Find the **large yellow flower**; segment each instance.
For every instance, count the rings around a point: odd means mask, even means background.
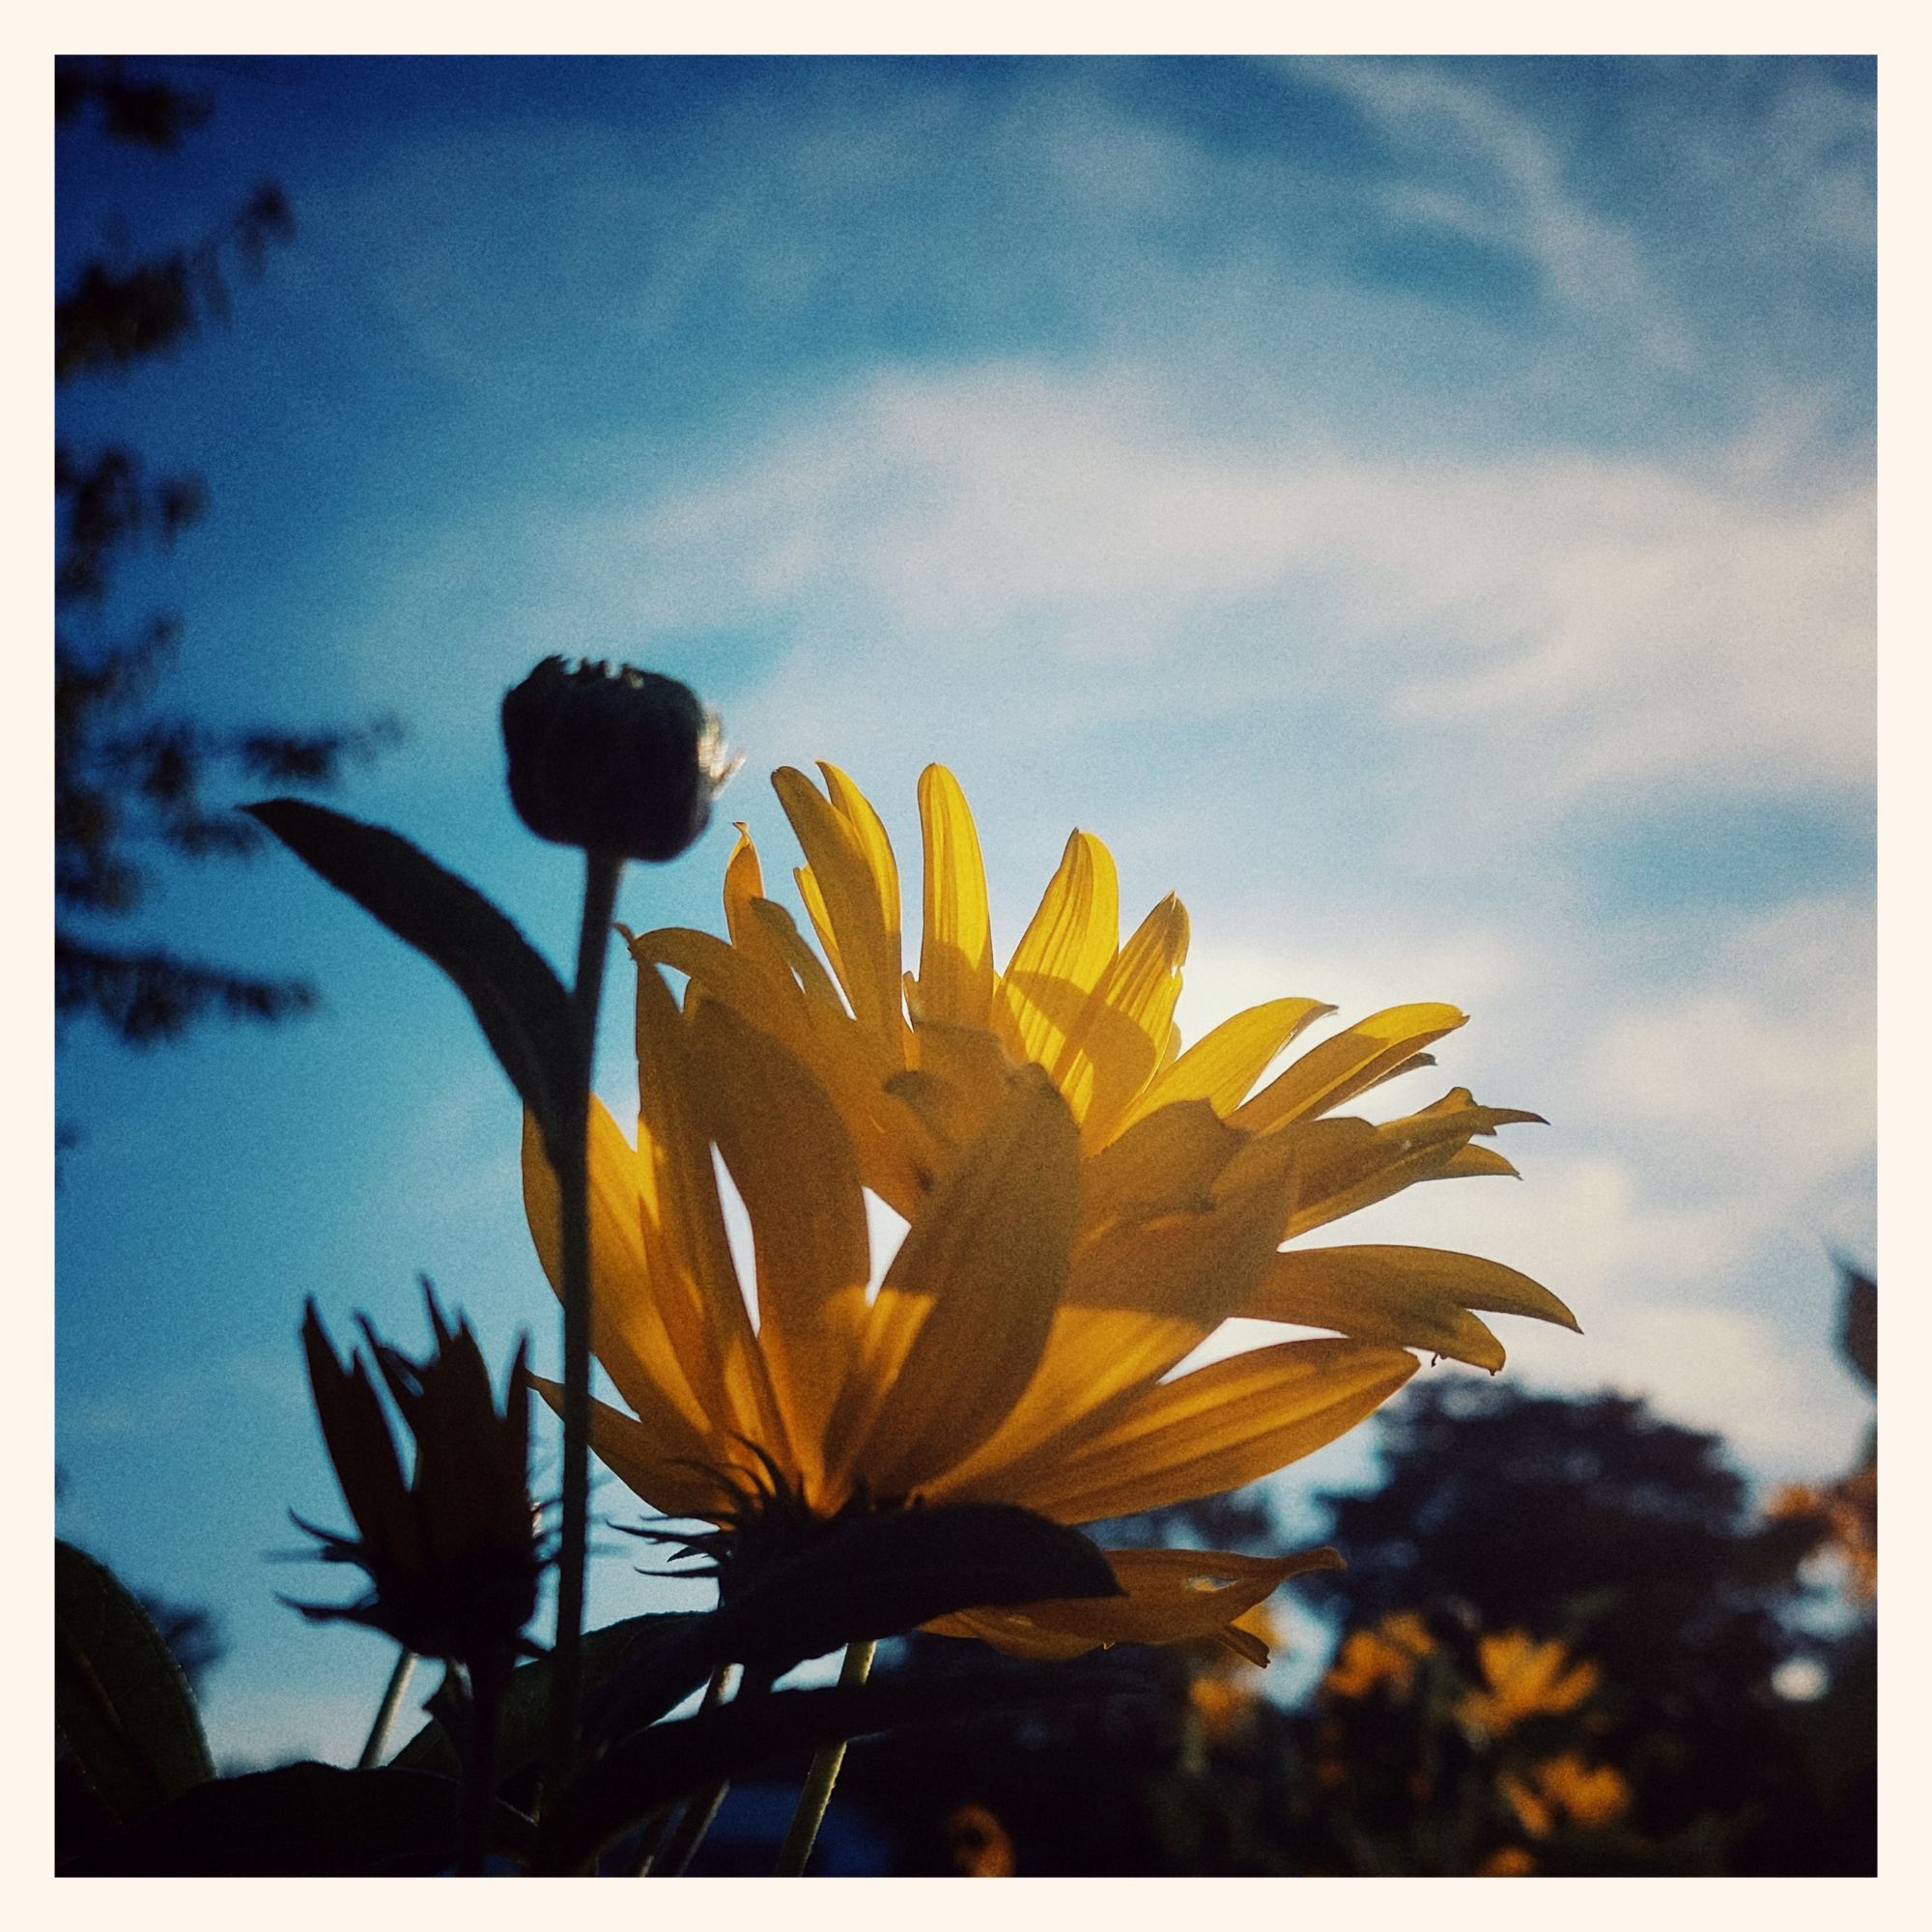
[[[635,956],[689,974],[694,994],[724,1003],[808,1064],[847,1125],[867,1185],[909,1219],[993,1110],[1013,1066],[1042,1067],[1078,1122],[1083,1213],[1144,1220],[1190,1209],[1222,1179],[1261,1167],[1293,1174],[1272,1247],[1428,1179],[1515,1174],[1510,1162],[1476,1140],[1536,1114],[1480,1106],[1460,1087],[1416,1112],[1377,1125],[1335,1110],[1395,1077],[1435,1064],[1427,1050],[1466,1018],[1439,1002],[1390,1007],[1328,1037],[1255,1091],[1269,1064],[1329,1007],[1312,998],[1279,998],[1233,1016],[1183,1052],[1173,1021],[1190,928],[1179,898],[1165,897],[1122,944],[1115,865],[1100,839],[1077,830],[1004,973],[995,970],[984,873],[975,825],[956,780],[938,764],[923,773],[923,909],[918,977],[902,971],[897,863],[878,814],[843,772],[826,764],[826,793],[790,768],[773,781],[809,863],[794,874],[831,974],[764,889],[758,858],[742,826],[724,887],[729,943],[689,928],[659,929],[632,941]],[[1164,1313],[1192,1315],[1196,1342],[1232,1315],[1293,1323],[1500,1369],[1505,1351],[1476,1310],[1577,1325],[1562,1302],[1520,1272],[1489,1260],[1427,1248],[1366,1245],[1282,1249],[1254,1275],[1221,1274],[1217,1291],[1167,1292]],[[1069,1320],[1056,1342],[1049,1382],[1105,1373],[1108,1338]]]
[[[957,785],[937,766],[922,781],[927,873],[920,977],[900,982],[897,869],[877,814],[831,767],[829,800],[792,771],[775,780],[811,862],[799,880],[838,985],[763,886],[748,838],[726,868],[728,941],[676,929],[638,938],[640,1119],[636,1144],[597,1106],[590,1136],[594,1349],[634,1415],[599,1406],[592,1445],[626,1485],[667,1515],[719,1519],[726,1482],[750,1490],[764,1465],[805,1508],[825,1517],[857,1503],[1000,1501],[1078,1524],[1222,1492],[1268,1474],[1353,1427],[1409,1377],[1415,1345],[1497,1366],[1502,1353],[1471,1306],[1571,1321],[1554,1297],[1512,1270],[1471,1258],[1387,1247],[1282,1255],[1282,1239],[1431,1175],[1509,1171],[1470,1139],[1526,1116],[1477,1107],[1461,1092],[1384,1127],[1317,1116],[1408,1065],[1463,1017],[1446,1007],[1399,1008],[1337,1037],[1248,1099],[1270,1058],[1321,1007],[1303,999],[1255,1009],[1179,1055],[1171,1023],[1186,918],[1171,898],[1121,948],[1111,863],[1099,841],[1079,833],[1004,976],[994,974],[978,840]],[[1125,1598],[968,1612],[934,1627],[1046,1656],[1119,1640],[1179,1640],[1211,1634],[1254,1654],[1231,1621],[1321,1553],[1268,1559],[1174,1550],[1109,1551]],[[1335,1328],[1338,1338],[1284,1341],[1168,1380],[1181,1359],[1236,1314]],[[556,1190],[533,1129],[526,1131],[526,1204],[546,1269],[560,1278]],[[716,1148],[744,1203],[755,1253],[755,1318],[726,1240],[711,1151]],[[909,1231],[872,1294],[865,1188],[902,1213]],[[657,971],[660,963],[690,976],[682,1012]]]

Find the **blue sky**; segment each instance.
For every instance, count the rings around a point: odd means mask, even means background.
[[[1408,998],[1456,1001],[1473,1020],[1439,1050],[1445,1079],[1550,1119],[1508,1139],[1524,1180],[1414,1191],[1343,1232],[1484,1252],[1530,1271],[1572,1303],[1586,1334],[1510,1330],[1511,1373],[1543,1386],[1643,1390],[1672,1418],[1720,1431],[1764,1479],[1835,1471],[1854,1454],[1868,1409],[1832,1350],[1834,1249],[1868,1259],[1874,1242],[1873,68],[1859,60],[286,61],[177,69],[214,97],[213,124],[167,161],[71,144],[59,180],[62,259],[98,247],[113,216],[139,240],[194,236],[266,174],[288,188],[301,232],[218,327],[171,361],[64,399],[65,432],[118,435],[210,480],[209,523],[126,585],[185,617],[175,694],[214,718],[402,716],[412,737],[344,796],[486,886],[556,958],[570,936],[572,864],[520,831],[501,791],[498,696],[549,650],[629,657],[685,677],[718,704],[748,761],[714,832],[678,867],[628,876],[621,918],[713,924],[730,817],[746,817],[779,878],[791,845],[762,774],[822,755],[855,775],[913,860],[916,772],[948,761],[980,813],[1001,944],[1011,944],[1073,823],[1109,840],[1132,917],[1172,887],[1193,914],[1183,1032],[1262,997],[1311,993],[1353,1014]],[[320,1018],[135,1057],[77,1036],[60,1057],[60,1107],[87,1129],[58,1200],[61,1525],[144,1583],[217,1605],[232,1642],[210,1697],[216,1750],[352,1749],[387,1669],[378,1639],[305,1629],[271,1598],[335,1580],[260,1559],[297,1543],[283,1511],[337,1518],[294,1343],[303,1296],[416,1340],[418,1270],[469,1311],[500,1361],[521,1325],[554,1358],[554,1315],[521,1224],[515,1104],[454,994],[291,860],[175,878],[152,923],[175,943],[318,977],[329,1002]],[[598,1084],[620,1113],[634,1094],[617,970]],[[652,1601],[624,1549],[597,1572],[599,1619]],[[1288,1494],[1363,1473],[1353,1439],[1290,1474]]]

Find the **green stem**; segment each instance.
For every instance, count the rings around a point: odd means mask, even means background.
[[[683,1876],[728,1792],[728,1780],[724,1780],[693,1797],[680,1812],[668,1811],[655,1833],[648,1835],[638,1868],[638,1876]],[[709,1680],[698,1708],[699,1716],[721,1703],[737,1667],[729,1662],[720,1665]]]
[[[576,1111],[557,1163],[561,1202],[562,1342],[564,1366],[562,1511],[549,1736],[543,1788],[552,1795],[562,1792],[576,1756],[582,1686],[581,1647],[587,1552],[591,1311],[587,1199],[586,1138],[597,1016],[615,896],[624,860],[618,854],[592,850],[585,853],[585,883],[580,926],[574,1002],[578,1027],[579,1063],[571,1093]]]
[[[374,1769],[380,1764],[395,1716],[399,1708],[416,1661],[414,1654],[404,1648],[400,1652],[356,1767],[362,1770]]]
[[[823,1748],[814,1756],[791,1825],[773,1873],[777,1876],[803,1876],[845,1756],[846,1745],[843,1741]],[[838,1681],[841,1688],[862,1686],[867,1678],[876,1648],[875,1641],[863,1641],[847,1646]]]

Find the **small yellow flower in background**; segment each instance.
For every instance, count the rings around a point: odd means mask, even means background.
[[[1520,1876],[1532,1875],[1536,1869],[1534,1857],[1524,1848],[1516,1846],[1504,1846],[1490,1856],[1478,1869],[1475,1876]]]
[[[1601,1674],[1596,1664],[1586,1662],[1572,1663],[1561,1640],[1537,1641],[1519,1630],[1480,1636],[1477,1653],[1487,1688],[1471,1691],[1458,1704],[1457,1715],[1461,1721],[1492,1737],[1501,1736],[1521,1720],[1535,1716],[1567,1714],[1582,1703],[1597,1690]]]
[[[1321,1687],[1325,1693],[1346,1698],[1362,1698],[1385,1685],[1397,1700],[1406,1700],[1413,1688],[1419,1662],[1436,1647],[1420,1616],[1411,1611],[1397,1611],[1384,1616],[1375,1627],[1350,1633],[1344,1640]]]
[[[1507,1773],[1498,1776],[1497,1785],[1530,1836],[1545,1837],[1565,1821],[1586,1828],[1600,1828],[1615,1822],[1628,1808],[1632,1795],[1627,1781],[1612,1766],[1589,1766],[1576,1753],[1568,1752],[1536,1765],[1522,1778]]]
[[[1877,1588],[1877,1468],[1874,1463],[1826,1486],[1786,1485],[1776,1492],[1766,1512],[1773,1520],[1806,1522],[1815,1528],[1821,1544],[1842,1564],[1847,1590],[1855,1602],[1873,1603]]]
[[[1282,1241],[1425,1179],[1515,1171],[1473,1140],[1532,1114],[1478,1107],[1463,1089],[1396,1122],[1328,1117],[1336,1106],[1414,1066],[1463,1015],[1442,1005],[1393,1008],[1322,1043],[1251,1094],[1272,1058],[1324,1007],[1290,998],[1239,1014],[1182,1053],[1172,1021],[1188,923],[1170,897],[1122,945],[1112,861],[1098,840],[1079,832],[1004,974],[995,973],[977,832],[952,775],[930,766],[920,784],[926,865],[920,974],[901,974],[897,867],[879,818],[847,778],[827,765],[828,797],[795,771],[774,781],[810,862],[797,879],[831,971],[764,891],[756,855],[743,836],[725,872],[727,941],[679,928],[636,937],[640,1114],[636,1143],[596,1104],[588,1140],[595,1351],[634,1415],[600,1405],[591,1440],[606,1465],[661,1513],[712,1520],[783,1500],[814,1517],[911,1503],[1007,1502],[1073,1525],[1221,1492],[1270,1474],[1353,1428],[1415,1372],[1414,1347],[1497,1368],[1503,1352],[1474,1308],[1576,1324],[1555,1296],[1500,1264],[1425,1249],[1370,1247],[1281,1252]],[[965,1612],[929,1628],[1045,1658],[1119,1641],[1222,1640],[1261,1662],[1266,1648],[1232,1626],[1289,1575],[1337,1560],[1326,1550],[1274,1558],[1147,1548],[1107,1552],[1124,1597]],[[1229,1319],[1242,1316],[1334,1330],[1172,1373]],[[536,1132],[526,1126],[525,1202],[552,1283],[560,1279],[557,1190]],[[744,1202],[754,1248],[756,1321],[724,1236],[712,1148]],[[901,1213],[909,1229],[873,1294],[865,1190]],[[689,976],[681,1011],[658,967]]]
[[[950,1860],[956,1874],[974,1877],[1008,1877],[1015,1875],[1016,1861],[1013,1843],[997,1817],[983,1805],[966,1804],[949,1816],[945,1828]]]

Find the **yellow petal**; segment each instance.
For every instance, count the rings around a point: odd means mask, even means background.
[[[1501,1367],[1502,1351],[1492,1340],[1493,1361],[1460,1351],[1440,1337],[1439,1328],[1455,1311],[1470,1310],[1528,1317],[1581,1332],[1572,1312],[1556,1297],[1530,1278],[1494,1261],[1453,1252],[1403,1246],[1361,1246],[1286,1250],[1273,1258],[1242,1315],[1338,1329],[1361,1339],[1427,1349],[1488,1368]]]
[[[934,763],[920,776],[919,800],[923,841],[923,933],[918,985],[921,1010],[925,1017],[976,1027],[989,1024],[995,980],[986,883],[977,832],[965,797],[952,772]]]
[[[1276,1131],[1296,1145],[1300,1186],[1288,1235],[1296,1236],[1390,1196],[1417,1181],[1462,1173],[1515,1172],[1496,1155],[1484,1162],[1467,1160],[1472,1136],[1493,1134],[1497,1125],[1539,1119],[1534,1114],[1474,1105],[1465,1090],[1458,1088],[1419,1113],[1378,1125],[1349,1118],[1297,1122]]]
[[[1185,1357],[1247,1299],[1273,1251],[1285,1214],[1286,1177],[1278,1166],[1239,1181],[1201,1211],[1115,1224],[1078,1249],[1038,1369],[1006,1421],[981,1450],[934,1486],[934,1495],[1019,1498],[1031,1484]]]
[[[619,1480],[653,1509],[669,1518],[714,1520],[729,1497],[724,1484],[684,1456],[663,1434],[593,1398],[590,1412],[590,1448]],[[529,1383],[560,1418],[563,1410],[563,1385],[531,1374]],[[721,1459],[719,1468],[729,1467],[728,1461]]]
[[[629,951],[641,971],[660,963],[683,974],[707,996],[724,1002],[763,1031],[777,1035],[798,1051],[810,1039],[803,997],[775,945],[761,951],[722,941],[714,935],[691,928],[669,927],[651,930],[629,941]],[[772,937],[763,923],[752,916],[749,904],[744,910],[746,922],[768,940]]]
[[[1066,1658],[1116,1641],[1160,1644],[1212,1639],[1221,1636],[1233,1621],[1262,1602],[1288,1577],[1313,1570],[1342,1567],[1337,1551],[1323,1548],[1273,1558],[1171,1548],[1108,1549],[1103,1552],[1126,1595],[1117,1598],[1050,1601],[1012,1609],[980,1608],[941,1619],[923,1627],[937,1634],[975,1637],[1018,1657]]]
[[[1418,1364],[1408,1352],[1345,1340],[1285,1343],[1220,1361],[1149,1390],[1102,1429],[1010,1499],[1065,1521],[1077,1522],[1146,1511],[1240,1487],[1313,1452],[1361,1421],[1406,1381]]]
[[[807,1503],[838,1506],[824,1492],[823,1447],[830,1419],[866,1318],[868,1238],[858,1167],[843,1128],[817,1083],[794,1056],[724,1007],[708,1002],[693,1017],[694,1065],[709,1128],[743,1201],[753,1231],[759,1318],[758,1344],[795,1447]]]
[[[1122,1125],[1128,1126],[1169,1104],[1185,1099],[1206,1099],[1224,1120],[1239,1106],[1270,1061],[1315,1018],[1333,1012],[1335,1008],[1311,999],[1287,998],[1268,1002],[1238,1013],[1215,1028],[1173,1063],[1127,1110]]]
[[[1421,1349],[1494,1372],[1504,1366],[1504,1350],[1490,1329],[1442,1289],[1426,1265],[1406,1269],[1399,1258],[1407,1252],[1428,1257],[1430,1250],[1346,1248],[1292,1249],[1276,1255],[1240,1312],[1243,1317],[1333,1330],[1358,1340]]]
[[[908,1231],[872,1308],[852,1405],[841,1420],[842,1465],[877,1498],[911,1494],[967,1456],[998,1428],[1033,1375],[1065,1287],[1078,1194],[1077,1135],[1064,1103],[1039,1069],[1028,1067],[1012,1075],[1006,1096],[984,1133],[959,1156]]]
[[[1118,949],[1118,884],[1112,857],[1099,839],[1077,830],[1070,835],[1061,862],[1002,979],[994,1017],[1015,1057],[1052,1067],[1090,993]]]
[[[827,962],[840,985],[847,983],[847,973],[839,952],[837,934],[821,890],[810,866],[794,868],[793,878]],[[842,1014],[847,1011],[846,1003],[835,995],[835,1004]],[[800,972],[802,981],[812,976]]]
[[[1103,972],[1076,1020],[1053,1068],[1056,1081],[1082,1125],[1082,1149],[1094,1152],[1108,1140],[1130,1104],[1153,1079],[1171,1026],[1189,938],[1188,917],[1179,898],[1172,895],[1156,905]]]
[[[874,848],[875,816],[857,822],[794,769],[780,768],[772,781],[809,863],[809,880],[801,874],[800,889],[859,1023],[903,1065],[899,944],[896,908],[896,870],[891,872],[893,910],[889,920],[879,867],[892,865],[889,845],[882,860]],[[842,796],[857,797],[848,786]]]
[[[1163,1213],[1207,1208],[1214,1181],[1247,1138],[1227,1124],[1205,1099],[1177,1101],[1140,1120],[1083,1164],[1081,1220],[1083,1234],[1121,1218],[1147,1218]]]
[[[751,912],[754,902],[766,896],[759,859],[746,824],[737,822],[738,838],[726,867],[723,895],[727,927],[732,946],[752,958],[770,975],[781,979],[786,977],[784,965],[765,929]]]
[[[587,1148],[593,1351],[616,1387],[667,1447],[667,1454],[701,1461],[711,1456],[716,1438],[712,1418],[720,1405],[716,1389],[696,1390],[688,1366],[668,1332],[646,1249],[637,1154],[604,1106],[593,1095]],[[526,1218],[543,1266],[554,1292],[562,1293],[560,1191],[533,1119],[525,1115],[522,1165]]]
[[[1336,1106],[1365,1090],[1424,1047],[1465,1023],[1465,1016],[1458,1009],[1435,1002],[1395,1007],[1373,1015],[1313,1048],[1288,1067],[1235,1115],[1236,1123],[1258,1133],[1290,1121],[1311,1118]]]
[[[671,1340],[688,1361],[707,1362],[721,1404],[711,1410],[722,1429],[762,1443],[793,1477],[797,1475],[728,1247],[703,1113],[694,1091],[682,1018],[658,971],[643,967],[638,975],[637,1030],[639,1092],[639,1167],[646,1211],[669,1263],[657,1296]]]
[[[781,949],[805,996],[803,1036],[795,1038],[739,1004],[740,1016],[778,1036],[814,1071],[841,1117],[859,1156],[865,1183],[903,1216],[911,1219],[944,1162],[944,1152],[916,1118],[883,1091],[897,1065],[884,1047],[850,1017],[824,967],[802,938],[788,912],[775,901],[760,899],[751,909]]]
[[[935,1121],[944,1118],[939,1137],[953,1149],[980,1132],[1003,1097],[1013,1066],[996,1034],[984,1027],[971,1026],[926,1017],[913,1031],[913,1051],[918,1063],[918,1076],[929,1083]]]

